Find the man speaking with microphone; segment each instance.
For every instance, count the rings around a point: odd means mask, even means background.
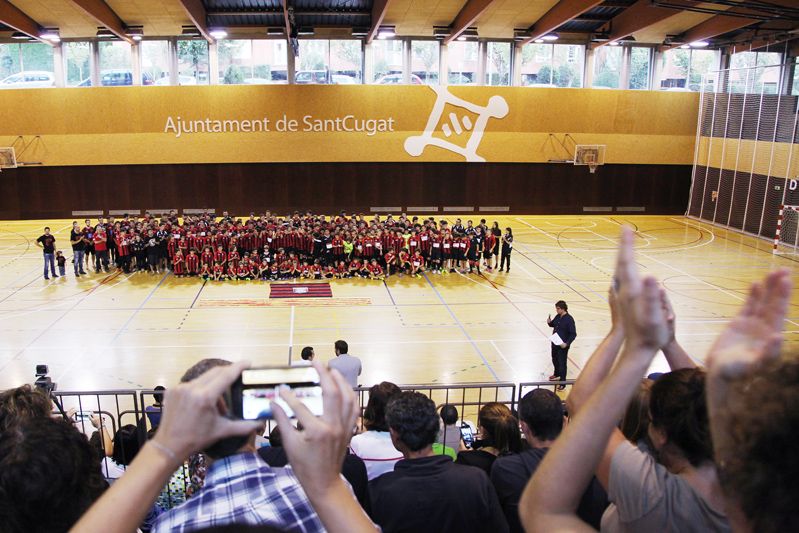
[[[554,369],[553,375],[549,377],[549,381],[566,381],[568,353],[571,344],[576,337],[576,328],[574,319],[568,312],[568,307],[565,301],[561,300],[555,304],[556,316],[553,320],[550,314],[547,320],[547,325],[553,328],[553,335],[550,339],[551,343],[552,361]],[[562,384],[557,387],[557,390],[564,390],[566,386]]]

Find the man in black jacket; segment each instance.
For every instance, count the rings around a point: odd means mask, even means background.
[[[523,432],[530,448],[520,453],[498,457],[492,466],[491,479],[512,533],[519,533],[523,532],[519,517],[518,506],[521,495],[527,483],[562,430],[565,418],[562,402],[553,391],[541,388],[527,393],[519,402],[519,415]],[[609,504],[606,493],[594,476],[581,499],[577,513],[582,520],[599,530],[602,515]]]
[[[425,533],[430,532],[471,532],[502,533],[508,531],[508,526],[491,482],[483,471],[474,467],[455,464],[447,455],[433,455],[432,447],[439,430],[439,421],[434,402],[423,394],[415,392],[404,392],[393,397],[387,407],[386,416],[393,445],[405,457],[394,465],[394,472],[389,472],[373,480],[370,485],[373,519],[387,533],[396,531]]]
[[[553,320],[550,315],[547,320],[547,325],[553,328],[553,335],[557,334],[561,342],[558,343],[551,341],[552,362],[554,369],[553,375],[549,377],[549,381],[565,381],[567,376],[567,365],[569,348],[576,337],[576,328],[574,319],[568,312],[568,307],[565,301],[561,300],[555,304],[556,316]],[[558,386],[558,390],[564,390],[566,386],[562,384]]]

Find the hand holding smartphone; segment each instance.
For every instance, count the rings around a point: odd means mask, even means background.
[[[290,418],[297,417],[293,411],[278,394],[281,387],[288,387],[313,415],[321,416],[323,412],[322,392],[319,375],[316,369],[310,366],[302,366],[269,367],[245,369],[237,380],[231,385],[229,403],[234,417],[249,420],[273,419],[273,402],[279,404]]]

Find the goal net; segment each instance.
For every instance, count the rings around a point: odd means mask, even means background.
[[[799,96],[790,94],[788,77],[792,71],[789,64],[761,64],[761,59],[777,54],[767,54],[761,57],[751,52],[737,54],[732,68],[708,73],[696,87],[701,91],[689,204],[686,215],[723,227],[771,240],[776,234],[781,206],[799,206],[797,182],[799,175],[799,140],[797,104]],[[795,235],[788,219],[796,214],[796,208],[784,210],[782,234]],[[778,55],[774,63],[781,62]],[[789,242],[784,239],[782,248]]]
[[[774,242],[774,253],[792,255],[799,255],[799,205],[786,205],[781,208],[778,218]]]

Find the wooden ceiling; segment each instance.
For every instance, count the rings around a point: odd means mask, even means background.
[[[730,0],[562,0],[0,0],[0,38],[7,38],[21,26],[20,11],[31,24],[27,28],[58,27],[62,38],[94,38],[99,27],[107,26],[124,37],[127,27],[142,26],[145,37],[180,35],[184,26],[195,24],[210,41],[210,29],[224,25],[229,35],[265,35],[267,27],[288,29],[295,37],[299,30],[318,28],[318,33],[353,29],[361,35],[368,29],[368,40],[374,37],[379,25],[394,26],[398,36],[432,37],[434,26],[451,27],[450,40],[470,26],[476,27],[480,38],[513,39],[515,30],[526,31],[529,40],[544,26],[554,28],[562,39],[599,46],[607,41],[632,37],[640,44],[679,44],[681,37],[703,36],[718,46],[747,39],[751,41],[784,40],[799,36],[799,0],[759,0],[760,11],[752,11],[752,2],[740,1],[740,7],[730,7]],[[722,12],[727,9],[749,18],[698,12],[697,8]],[[625,35],[615,35],[621,31],[630,32]]]

